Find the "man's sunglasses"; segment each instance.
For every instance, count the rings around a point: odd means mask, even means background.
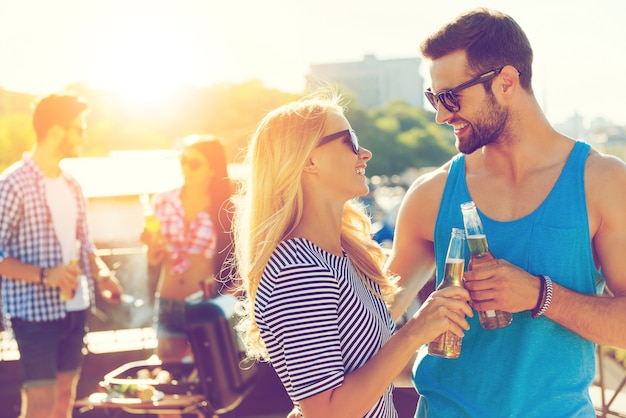
[[[319,147],[323,145],[336,139],[342,138],[348,135],[350,136],[352,151],[357,155],[359,155],[360,149],[358,138],[354,130],[349,129],[338,132],[322,137],[320,141],[317,146]]]
[[[181,165],[186,165],[191,171],[195,171],[199,169],[203,164],[203,163],[204,162],[199,159],[195,158],[190,158],[183,155],[183,156],[180,157],[180,161]]]
[[[86,127],[81,125],[82,126],[77,126],[73,125],[69,127],[66,129],[71,130],[75,130],[80,136],[84,136],[86,132]]]
[[[425,96],[437,111],[437,101],[441,103],[448,111],[455,113],[460,111],[460,104],[455,94],[464,89],[468,88],[477,84],[484,83],[493,79],[501,72],[504,67],[491,70],[478,76],[451,89],[448,89],[435,93],[429,88],[424,92]]]

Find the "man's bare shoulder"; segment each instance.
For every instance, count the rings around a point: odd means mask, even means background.
[[[594,248],[594,253],[601,266],[608,288],[616,295],[626,295],[626,275],[624,274],[626,263],[623,255],[626,248],[626,241],[623,232],[626,228],[626,218],[623,213],[626,206],[626,164],[620,158],[602,153],[591,149],[586,162],[584,180],[590,231]]]
[[[436,197],[438,194],[440,198],[443,191],[448,174],[451,162],[447,162],[447,163],[439,167],[420,176],[412,183],[407,192],[407,195],[405,199],[413,199],[414,197],[420,199],[426,197]]]
[[[412,240],[420,239],[432,241],[433,229],[437,216],[450,165],[449,162],[442,166],[418,177],[409,188],[400,207],[398,217],[396,228],[396,238],[402,239],[405,234],[409,234]]]
[[[623,215],[623,209],[626,205],[626,164],[620,159],[614,156],[601,153],[596,150],[591,150],[586,161],[584,178],[588,212],[590,223],[590,228],[592,235],[601,229],[605,231],[610,230],[622,231],[626,226],[626,219]]]
[[[590,191],[602,192],[604,190],[609,190],[615,187],[622,190],[626,182],[626,163],[618,157],[600,152],[592,148],[588,156],[585,169],[585,183]]]

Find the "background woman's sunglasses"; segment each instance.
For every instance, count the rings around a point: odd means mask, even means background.
[[[354,130],[349,129],[338,132],[322,137],[318,144],[318,148],[323,145],[336,139],[342,138],[348,135],[350,136],[352,151],[357,155],[359,155],[360,149],[358,138]]]
[[[191,171],[195,171],[199,169],[203,164],[203,163],[200,159],[194,158],[190,158],[183,155],[183,156],[180,157],[180,161],[181,165],[186,165]]]

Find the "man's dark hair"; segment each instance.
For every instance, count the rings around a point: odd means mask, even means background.
[[[528,91],[532,92],[531,84],[533,52],[528,39],[524,32],[514,19],[503,13],[485,8],[478,8],[462,14],[425,40],[421,45],[421,53],[428,59],[435,60],[459,50],[465,50],[468,63],[468,72],[475,75],[508,65],[515,67],[520,74],[520,85]]]
[[[87,110],[88,106],[84,99],[72,93],[55,93],[43,98],[38,99],[34,104],[33,121],[33,125],[37,138],[37,142],[41,142],[46,136],[48,132],[53,126],[58,125],[64,128],[68,128],[73,120]]]

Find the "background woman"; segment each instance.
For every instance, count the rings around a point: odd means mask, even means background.
[[[214,296],[225,284],[230,270],[224,266],[224,261],[232,250],[231,229],[230,219],[232,187],[227,171],[227,163],[224,147],[218,139],[203,137],[188,137],[180,156],[180,161],[185,183],[180,187],[154,196],[154,214],[162,226],[158,232],[143,231],[142,240],[148,247],[147,253],[148,263],[152,270],[157,269],[159,273],[155,311],[158,343],[157,354],[162,361],[179,361],[190,352],[184,325],[184,299],[203,288],[209,296]]]
[[[451,288],[435,292],[424,304],[419,312],[394,334],[394,323],[388,311],[388,304],[396,291],[395,278],[387,277],[381,272],[382,250],[370,237],[370,220],[353,199],[369,192],[364,171],[372,152],[359,146],[358,140],[336,98],[311,97],[279,108],[269,113],[260,124],[252,139],[247,156],[251,171],[238,199],[235,220],[235,238],[238,267],[247,297],[241,305],[243,319],[239,325],[250,357],[271,362],[298,411],[306,417],[397,417],[392,398],[392,382],[410,360],[418,348],[448,329],[461,337],[468,325],[463,315],[471,315],[465,289]]]

